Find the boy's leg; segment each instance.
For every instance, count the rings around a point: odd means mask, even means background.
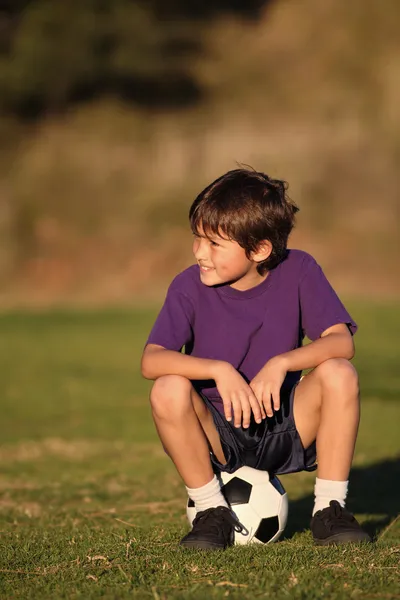
[[[314,509],[316,516],[313,520],[312,525],[321,517],[325,518],[328,513],[337,521],[335,533],[323,539],[324,531],[313,536],[317,543],[329,543],[369,539],[349,513],[344,508],[344,502],[347,491],[348,478],[351,466],[358,429],[360,413],[358,378],[356,370],[348,360],[336,358],[328,360],[322,363],[300,381],[295,391],[294,402],[294,419],[304,448],[308,447],[316,439],[318,466],[316,488],[316,503]],[[330,500],[338,500],[334,505],[330,505]]]
[[[303,445],[306,449],[316,439],[318,463],[318,477],[327,480],[347,480],[350,471],[358,429],[360,411],[358,379],[356,371],[352,364],[344,359],[331,359],[322,363],[302,379],[296,387],[294,399],[294,419]]]
[[[183,377],[170,375],[157,379],[152,389],[150,397],[153,416],[158,433],[165,449],[174,463],[185,484],[190,497],[194,500],[197,512],[192,529],[179,543],[185,547],[207,549],[223,549],[234,543],[234,529],[241,527],[236,518],[229,509],[211,465],[209,445],[222,464],[225,460],[219,436],[211,415],[200,396],[196,393],[189,380]]]
[[[166,451],[174,463],[186,486],[192,488],[198,488],[209,482],[214,475],[210,459],[209,445],[211,446],[215,455],[221,463],[226,463],[218,433],[211,414],[200,397],[194,389],[189,380],[180,376],[169,375],[158,378],[152,388],[150,399],[154,421],[160,438]]]

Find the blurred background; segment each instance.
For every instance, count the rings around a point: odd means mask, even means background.
[[[118,598],[173,598],[218,598],[231,593],[221,586],[246,584],[230,596],[252,598],[261,594],[310,597],[337,597],[343,584],[349,597],[389,597],[398,587],[395,563],[400,539],[400,462],[399,458],[400,338],[400,193],[400,4],[399,0],[59,0],[0,0],[0,507],[2,598],[108,598],[112,588]],[[265,556],[238,562],[230,558],[185,564],[174,546],[186,529],[184,486],[158,440],[147,401],[150,383],[141,377],[139,366],[144,343],[171,278],[193,262],[187,214],[192,201],[206,185],[241,162],[289,182],[289,195],[299,206],[298,223],[289,244],[313,253],[359,325],[354,363],[360,375],[363,413],[351,476],[349,506],[377,541],[372,564],[369,550],[355,550],[327,561],[307,551],[315,474],[305,472],[281,478],[292,503],[286,542],[275,546],[280,568],[265,574]]]
[[[4,307],[79,304],[120,304],[160,300],[173,274],[191,264],[191,238],[187,222],[187,211],[196,194],[221,173],[243,162],[289,182],[289,194],[301,208],[290,246],[306,249],[316,257],[339,292],[359,297],[394,298],[400,293],[399,263],[400,179],[400,39],[398,32],[400,5],[396,0],[301,0],[112,0],[1,0],[0,25],[0,305]]]

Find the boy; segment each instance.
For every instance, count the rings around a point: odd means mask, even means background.
[[[370,540],[345,506],[349,475],[359,422],[359,394],[357,373],[349,361],[354,355],[353,335],[357,327],[313,258],[305,252],[287,249],[287,243],[298,209],[286,196],[285,183],[249,169],[237,169],[223,175],[202,191],[191,206],[189,217],[194,236],[193,251],[197,263],[179,274],[171,284],[163,307],[150,334],[142,358],[142,375],[155,381],[150,398],[154,421],[163,446],[177,468],[197,511],[192,530],[179,543],[186,548],[223,549],[232,544],[234,530],[241,527],[226,502],[215,474],[218,470],[232,472],[244,465],[281,474],[315,469],[318,455],[318,473],[315,486],[315,503],[311,521],[314,543],[322,545]],[[302,348],[305,334],[313,341]],[[303,369],[313,370],[300,380]]]

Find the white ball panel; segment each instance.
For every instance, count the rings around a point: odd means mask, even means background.
[[[287,523],[289,506],[288,497],[286,493],[281,497],[281,504],[278,515],[280,528],[281,534],[285,528]]]
[[[230,474],[223,472],[221,474],[221,478],[224,484],[225,484],[229,481],[234,477],[236,477],[247,481],[253,485],[258,484],[262,484],[269,483],[270,479],[268,472],[259,470],[246,466],[244,466],[236,470],[234,473]]]
[[[263,484],[263,485],[258,484],[253,486],[250,498],[251,505],[260,517],[260,519],[279,515],[282,502],[282,497],[274,487],[268,483],[268,485]]]
[[[248,503],[244,505],[235,505],[232,509],[241,524],[245,527],[244,531],[240,533],[235,531],[235,543],[240,545],[247,544],[252,541],[254,534],[257,529],[260,520],[257,514],[251,507]]]

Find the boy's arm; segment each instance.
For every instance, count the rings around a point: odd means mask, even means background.
[[[326,360],[333,358],[344,358],[350,360],[354,355],[354,345],[352,336],[346,324],[337,324],[325,330],[320,337],[307,345],[276,356],[270,359],[251,381],[250,386],[260,403],[264,405],[267,416],[272,416],[271,396],[274,410],[279,410],[280,404],[280,391],[287,372],[314,368]]]
[[[221,360],[207,359],[194,357],[172,350],[168,350],[161,346],[154,344],[147,344],[142,357],[141,370],[143,376],[148,379],[156,379],[165,375],[179,375],[191,380],[203,380],[214,379],[223,402],[225,417],[230,422],[234,416],[234,426],[239,427],[243,421],[243,428],[250,425],[251,412],[253,412],[256,422],[260,423],[264,414],[262,407],[248,384],[234,367],[229,363]]]
[[[276,357],[283,363],[286,371],[299,371],[314,368],[323,362],[331,358],[344,358],[350,360],[354,357],[355,351],[353,338],[346,324],[337,324],[324,331],[319,338],[307,345],[282,354]]]
[[[143,353],[141,364],[141,371],[143,376],[147,379],[153,380],[165,375],[180,375],[192,380],[200,380],[217,379],[219,371],[229,365],[223,361],[193,357],[173,350],[168,350],[161,346],[154,344],[148,344]]]

